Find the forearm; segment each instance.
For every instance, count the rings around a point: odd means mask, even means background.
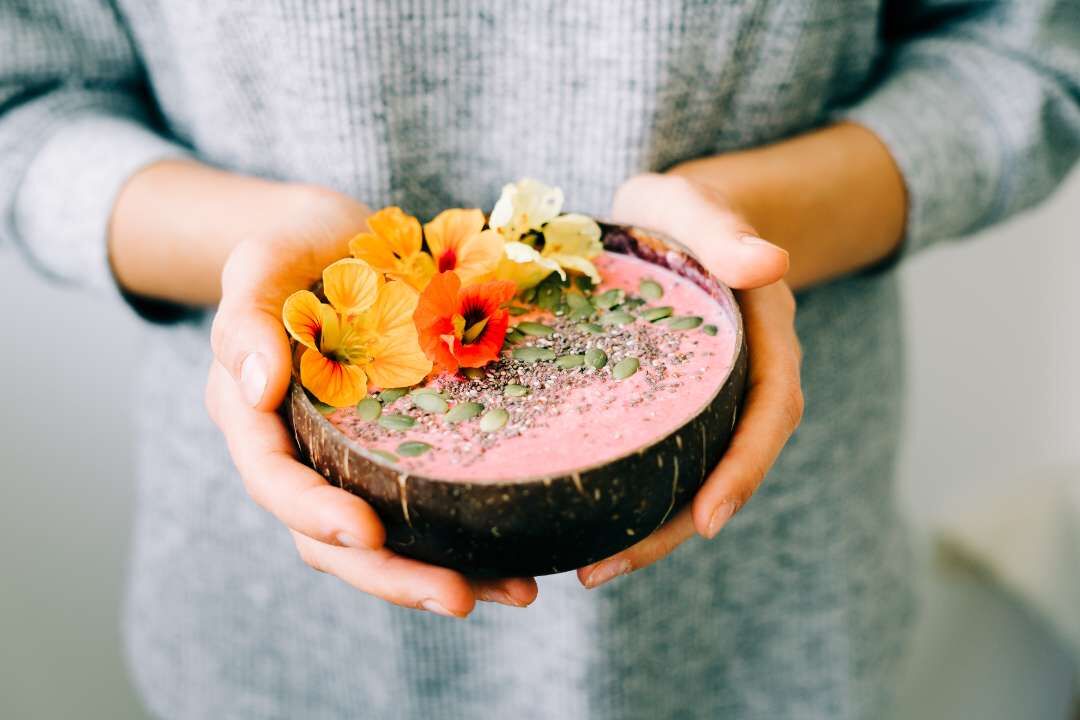
[[[156,163],[135,174],[124,186],[114,205],[109,231],[109,252],[114,274],[121,287],[134,294],[193,305],[214,304],[221,298],[220,278],[225,259],[236,244],[248,238],[269,234],[288,219],[300,190],[297,186],[229,173],[190,161],[170,160]]]
[[[719,191],[768,240],[788,250],[792,261],[787,279],[793,288],[800,289],[876,264],[898,250],[903,235],[907,201],[904,182],[888,150],[873,133],[859,125],[844,122],[760,148],[691,161],[671,170]]]

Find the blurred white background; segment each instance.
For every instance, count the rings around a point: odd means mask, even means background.
[[[998,590],[981,575],[930,561],[929,533],[1020,487],[1035,487],[1052,474],[1080,483],[1080,235],[1080,174],[1045,207],[970,241],[924,254],[904,267],[911,376],[906,446],[899,491],[921,538],[923,617],[915,636],[912,660],[904,678],[900,718],[1062,719],[1066,716],[1076,674],[1063,647],[1016,597]],[[115,301],[62,291],[36,278],[10,249],[0,253],[0,306],[8,308],[0,426],[0,578],[0,718],[142,718],[124,671],[117,625],[132,499],[126,367],[138,362],[139,324]]]

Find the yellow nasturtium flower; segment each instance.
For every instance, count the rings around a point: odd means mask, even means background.
[[[423,236],[420,222],[414,217],[403,212],[400,208],[391,206],[378,211],[366,219],[370,232],[360,233],[349,241],[349,249],[352,256],[365,261],[375,270],[393,280],[403,281],[418,291],[422,291],[436,271],[435,264],[431,256],[422,250]]]
[[[438,272],[455,271],[463,285],[468,285],[493,273],[502,257],[504,243],[499,234],[493,230],[483,230],[485,220],[483,212],[478,209],[450,209],[442,212],[424,226],[424,235]]]
[[[331,265],[323,273],[324,293],[331,304],[323,303],[310,291],[298,291],[287,299],[283,308],[283,321],[290,335],[305,348],[300,361],[301,383],[319,400],[336,408],[355,404],[367,394],[369,383],[378,387],[401,387],[416,384],[430,372],[432,364],[423,353],[412,318],[419,296],[413,288],[399,280],[384,281],[365,261],[346,258]]]
[[[589,276],[594,283],[600,283],[600,276],[591,260],[602,252],[601,231],[597,223],[589,217],[578,214],[559,215],[563,202],[563,191],[531,179],[524,179],[516,183],[506,185],[490,216],[489,225],[503,236],[505,243],[503,257],[496,272],[496,278],[514,281],[521,290],[533,286],[555,271],[565,279],[567,270]]]

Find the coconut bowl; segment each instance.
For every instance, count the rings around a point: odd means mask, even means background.
[[[469,482],[408,473],[348,438],[324,417],[295,378],[283,408],[304,459],[332,483],[364,499],[374,508],[387,529],[387,546],[396,553],[475,576],[534,576],[573,570],[611,555],[645,538],[687,504],[728,447],[746,384],[748,355],[740,312],[732,292],[708,273],[688,249],[657,231],[601,223],[606,251],[633,255],[674,272],[704,289],[726,314],[736,332],[735,356],[715,395],[689,420],[666,435],[621,456],[565,475],[536,474],[493,481]]]

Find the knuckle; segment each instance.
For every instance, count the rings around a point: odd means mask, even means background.
[[[798,385],[793,385],[788,391],[788,396],[785,401],[784,406],[787,422],[792,432],[800,425],[804,415],[805,409],[805,400],[804,395],[801,389]]]
[[[322,573],[329,573],[321,553],[317,549],[313,543],[301,541],[297,540],[295,543],[298,553],[302,561],[312,569]]]

